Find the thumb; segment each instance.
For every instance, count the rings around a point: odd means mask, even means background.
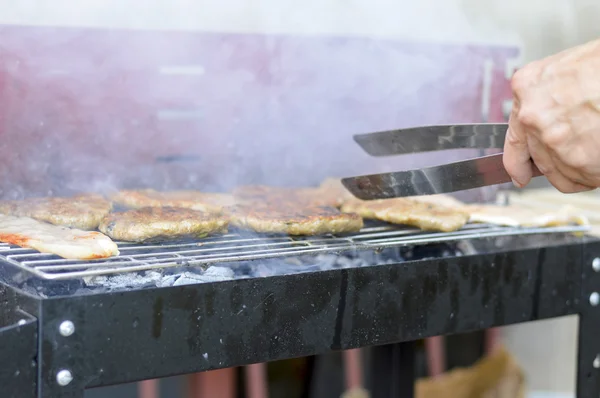
[[[505,141],[503,159],[504,166],[507,172],[511,177],[515,186],[521,188],[527,185],[530,181],[533,175],[533,165],[528,147],[527,138],[524,127],[517,121],[516,122],[513,114],[510,119]]]

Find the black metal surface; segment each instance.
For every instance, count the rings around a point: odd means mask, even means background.
[[[38,323],[36,318],[19,308],[19,304],[13,291],[0,287],[0,357],[3,364],[0,368],[0,395],[4,398],[16,398],[35,397],[37,388],[37,356],[38,348],[37,344],[38,328]]]
[[[38,327],[37,320],[24,313],[22,315],[24,321],[0,328],[0,356],[4,364],[0,370],[0,374],[2,397],[11,398],[35,397],[37,386],[37,333]]]
[[[121,340],[119,336],[114,336],[114,340],[95,340],[98,332],[88,327],[86,319],[94,316],[96,309],[76,296],[66,300],[42,300],[42,315],[40,319],[40,365],[42,370],[40,374],[40,389],[41,397],[83,397],[83,390],[87,386],[103,372],[102,367],[94,368],[90,367],[90,361],[98,351],[102,351],[104,346],[115,345],[120,346],[129,344],[126,340]],[[56,376],[59,371],[65,369],[72,371],[73,381],[64,387],[56,383]],[[66,320],[70,320],[75,325],[75,332],[69,336],[62,336],[59,331],[60,324]],[[97,308],[99,314],[104,313],[106,322],[103,328],[112,328],[111,322],[118,322],[117,317],[110,321],[110,309]],[[86,346],[87,342],[93,343]]]
[[[415,390],[415,343],[411,341],[399,343],[373,347],[371,351],[371,381],[370,392],[372,398],[413,398]]]
[[[553,248],[397,264],[276,277],[127,292],[110,295],[86,296],[75,301],[56,299],[43,302],[45,312],[64,315],[64,309],[80,308],[84,352],[80,377],[88,386],[95,386],[316,354],[337,350],[413,340],[428,336],[460,332],[575,313],[577,309],[575,301],[564,298],[578,297],[580,290],[581,245],[569,245]],[[42,352],[45,368],[55,370],[57,354]],[[45,334],[43,339],[51,341],[53,337]],[[52,375],[43,378],[51,383]]]
[[[600,304],[593,305],[591,297],[593,293],[600,293],[600,272],[593,269],[593,263],[595,258],[600,259],[600,245],[596,244],[590,250],[586,251],[582,269],[582,283],[581,308],[579,319],[578,359],[577,382],[576,389],[578,398],[598,398],[600,395],[600,340],[598,337],[600,334]]]
[[[585,267],[590,267],[590,258],[600,254],[600,242],[585,238],[560,238],[540,237],[536,239],[507,239],[474,241],[472,245],[488,252],[482,254],[287,275],[180,286],[58,297],[32,299],[11,286],[9,290],[30,309],[39,307],[40,397],[79,397],[86,388],[295,357],[314,355],[339,350],[411,341],[430,336],[468,332],[496,326],[582,313],[581,375],[591,374],[589,382],[579,381],[580,396],[586,398],[597,385],[596,373],[589,371],[589,354],[597,351],[593,341],[597,316],[581,298],[586,295],[593,277],[582,279]],[[56,373],[61,369],[71,369],[74,380],[63,388],[56,383]],[[58,325],[67,318],[75,324],[76,332],[68,337],[60,336]]]

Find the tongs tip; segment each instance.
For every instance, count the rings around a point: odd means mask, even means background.
[[[387,154],[378,149],[379,145],[375,136],[380,133],[370,133],[366,134],[357,134],[353,135],[354,141],[369,155],[375,157],[387,156]]]

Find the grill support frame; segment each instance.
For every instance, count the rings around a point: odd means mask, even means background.
[[[37,381],[39,367],[37,362],[38,344],[38,318],[31,314],[36,314],[36,303],[28,297],[25,297],[0,284],[0,358],[10,366],[0,368],[0,382],[2,395],[10,398],[15,397],[35,397],[37,393],[38,379]]]
[[[370,368],[371,378],[370,392],[372,397],[379,398],[387,397],[390,398],[398,398],[413,397],[415,392],[414,382],[415,378],[415,341],[406,341],[382,346],[376,346],[372,348],[371,357],[372,364]]]
[[[600,328],[599,307],[590,306],[589,295],[600,288],[600,274],[592,269],[592,260],[600,255],[600,241],[585,238],[579,243],[570,243],[547,247],[497,251],[492,253],[291,275],[70,297],[34,298],[8,285],[0,290],[2,301],[12,296],[19,308],[29,310],[38,320],[38,397],[83,397],[83,389],[114,384],[323,353],[345,349],[401,343],[432,336],[475,331],[491,327],[578,314],[580,319],[579,362],[577,384],[579,398],[597,397],[599,392],[599,370],[593,366],[600,344],[594,337]],[[57,383],[57,373],[67,368],[74,379],[64,387]],[[67,337],[60,334],[60,325],[65,319],[73,322],[76,331]],[[388,373],[379,379],[394,382],[398,375]],[[18,391],[14,396],[31,396]]]
[[[576,385],[577,397],[600,397],[600,341],[597,336],[600,331],[600,305],[592,303],[592,295],[600,292],[600,264],[595,264],[600,262],[600,244],[596,243],[590,246],[588,250],[584,250],[582,273],[582,287],[580,303],[578,341]]]

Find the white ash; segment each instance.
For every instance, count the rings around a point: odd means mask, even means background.
[[[222,281],[229,280],[234,278],[234,272],[231,268],[219,267],[214,266],[207,269],[204,273],[200,274],[189,272],[185,272],[181,274],[170,275],[162,279],[157,285],[158,287],[169,286],[175,286]]]
[[[370,265],[370,263],[362,258],[354,258],[332,254],[321,254],[313,257],[295,257],[256,262],[247,262],[241,267],[237,267],[241,274],[237,277],[243,278],[258,277],[263,277],[311,272],[345,268],[356,268]]]
[[[154,271],[148,271],[144,273],[131,273],[119,274],[112,276],[108,276],[100,275],[96,276],[84,277],[84,283],[88,286],[101,286],[113,289],[116,289],[133,287],[154,286],[161,281],[163,277],[161,273]]]
[[[197,267],[188,267],[176,269],[166,269],[161,272],[154,271],[108,276],[98,276],[83,278],[88,287],[103,287],[110,290],[128,288],[181,286],[185,285],[216,282],[229,280],[276,276],[341,269],[354,268],[398,263],[408,260],[418,260],[456,256],[471,252],[473,248],[444,245],[440,245],[435,247],[417,247],[391,248],[379,251],[352,252],[345,255],[337,254],[321,254],[313,256],[307,256],[248,261],[211,266],[204,271]]]
[[[213,266],[202,272],[196,273],[191,271],[187,271],[175,274],[164,275],[160,272],[154,271],[148,271],[141,273],[132,273],[120,274],[112,276],[97,276],[85,277],[84,281],[87,286],[104,287],[110,290],[136,287],[136,288],[152,286],[163,287],[222,281],[234,278],[234,271],[230,268],[217,266]]]
[[[477,254],[477,251],[473,245],[474,244],[470,241],[461,241],[457,243],[457,244],[456,256],[468,255],[472,255]]]

